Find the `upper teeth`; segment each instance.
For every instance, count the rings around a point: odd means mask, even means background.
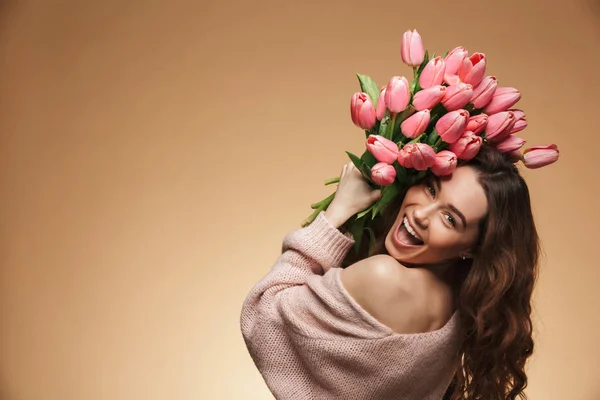
[[[422,240],[416,233],[409,224],[407,217],[404,217],[404,222],[403,220],[404,225],[409,233],[414,237],[419,240],[422,241]]]

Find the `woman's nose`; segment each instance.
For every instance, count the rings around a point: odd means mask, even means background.
[[[433,209],[432,205],[426,205],[428,206],[417,207],[413,214],[414,220],[418,227],[422,229],[427,229],[429,224],[429,218],[431,213]]]

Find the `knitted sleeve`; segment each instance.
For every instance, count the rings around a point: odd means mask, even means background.
[[[277,342],[293,340],[294,334],[317,339],[370,338],[383,337],[389,333],[360,307],[350,296],[341,283],[339,266],[354,243],[351,233],[344,234],[330,224],[322,211],[311,225],[290,232],[283,240],[282,253],[271,270],[251,291],[243,305],[241,320],[242,332],[251,353],[255,358],[262,351],[271,351],[266,346],[277,346]]]

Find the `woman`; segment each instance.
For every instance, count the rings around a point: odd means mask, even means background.
[[[532,215],[528,188],[510,159],[489,146],[483,146],[476,158],[462,164],[450,177],[439,179],[432,175],[411,187],[399,203],[385,210],[379,228],[377,254],[355,260],[349,251],[355,240],[342,226],[350,217],[371,205],[381,194],[370,187],[351,163],[344,167],[333,203],[311,225],[291,232],[284,238],[282,252],[274,267],[251,291],[243,306],[241,324],[248,350],[271,391],[279,399],[367,399],[440,400],[445,393],[453,399],[515,399],[528,384],[524,366],[533,349],[530,299],[537,275],[538,239]]]

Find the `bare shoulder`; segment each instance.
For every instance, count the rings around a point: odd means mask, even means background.
[[[390,327],[396,333],[419,333],[438,329],[445,324],[443,307],[436,303],[437,297],[432,295],[420,270],[407,268],[388,255],[378,255],[360,261],[341,271],[340,278],[343,285],[353,299],[366,311],[382,323]]]

